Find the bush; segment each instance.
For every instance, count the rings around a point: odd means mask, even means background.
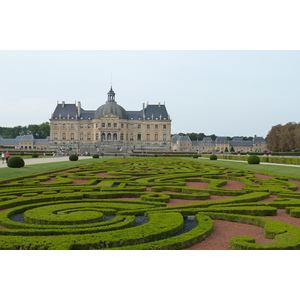
[[[210,160],[217,160],[217,155],[212,154],[211,156],[210,154]]]
[[[25,163],[23,159],[20,157],[10,157],[8,160],[8,167],[15,168],[19,168],[24,167]]]
[[[260,158],[256,155],[250,155],[247,160],[248,162],[248,164],[259,164],[260,162]]]
[[[74,154],[73,154],[69,156],[69,160],[72,161],[77,161],[78,159],[78,155]]]
[[[40,156],[36,153],[34,153],[33,155],[32,153],[32,158],[38,158]]]
[[[99,158],[99,154],[97,153],[95,153],[95,155],[94,153],[92,157],[95,158]]]

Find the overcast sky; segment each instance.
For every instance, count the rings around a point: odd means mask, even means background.
[[[200,1],[187,0],[183,6],[180,1],[154,0],[148,6],[137,0],[120,1],[114,0],[103,2],[88,0],[83,5],[81,1],[54,0],[46,3],[35,0],[22,1],[4,2],[0,14],[0,28],[6,28],[1,32],[0,47],[0,127],[47,123],[59,100],[70,104],[81,100],[83,110],[95,110],[105,102],[112,81],[117,103],[127,110],[141,110],[143,103],[156,104],[160,102],[165,104],[172,120],[172,133],[187,132],[234,136],[266,136],[272,126],[289,122],[299,122],[299,101],[300,57],[297,27],[299,22],[297,11],[290,0],[283,5],[278,1],[252,1],[251,6],[236,0],[220,1]]]
[[[0,51],[0,98],[2,103],[0,113],[2,127],[33,124],[39,124],[48,121],[58,101],[69,103],[81,102],[84,109],[95,110],[106,101],[111,82],[116,95],[116,102],[127,110],[142,110],[142,103],[156,104],[160,102],[165,104],[172,120],[172,133],[189,132],[232,136],[237,135],[253,136],[254,134],[265,136],[273,125],[299,121],[299,106],[300,51],[219,51],[190,50],[182,51],[171,50],[153,51],[76,51]]]

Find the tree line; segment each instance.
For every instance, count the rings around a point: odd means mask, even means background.
[[[284,125],[279,124],[272,127],[268,134],[266,138],[267,139],[268,149],[273,151],[280,152],[299,151],[300,149],[300,123],[290,122]]]
[[[26,126],[7,127],[0,127],[0,136],[3,138],[8,138],[13,139],[19,136],[32,134],[34,138],[39,139],[44,139],[50,136],[50,126],[49,122],[45,122],[39,125],[33,124]]]

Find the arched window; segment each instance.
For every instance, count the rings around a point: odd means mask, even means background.
[[[101,136],[101,141],[105,141],[105,133],[102,133]]]
[[[117,141],[117,133],[114,133],[113,136],[113,141]]]
[[[107,136],[107,141],[111,141],[111,133],[108,133]]]

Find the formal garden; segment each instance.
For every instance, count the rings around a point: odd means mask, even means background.
[[[39,173],[0,179],[0,249],[41,249],[46,250],[93,249],[140,250],[195,249],[281,249],[300,249],[300,177],[283,175],[226,166],[191,158],[153,157],[155,158],[121,158],[108,159],[96,158],[82,164],[72,165],[71,160],[68,166],[50,171],[43,170]]]

